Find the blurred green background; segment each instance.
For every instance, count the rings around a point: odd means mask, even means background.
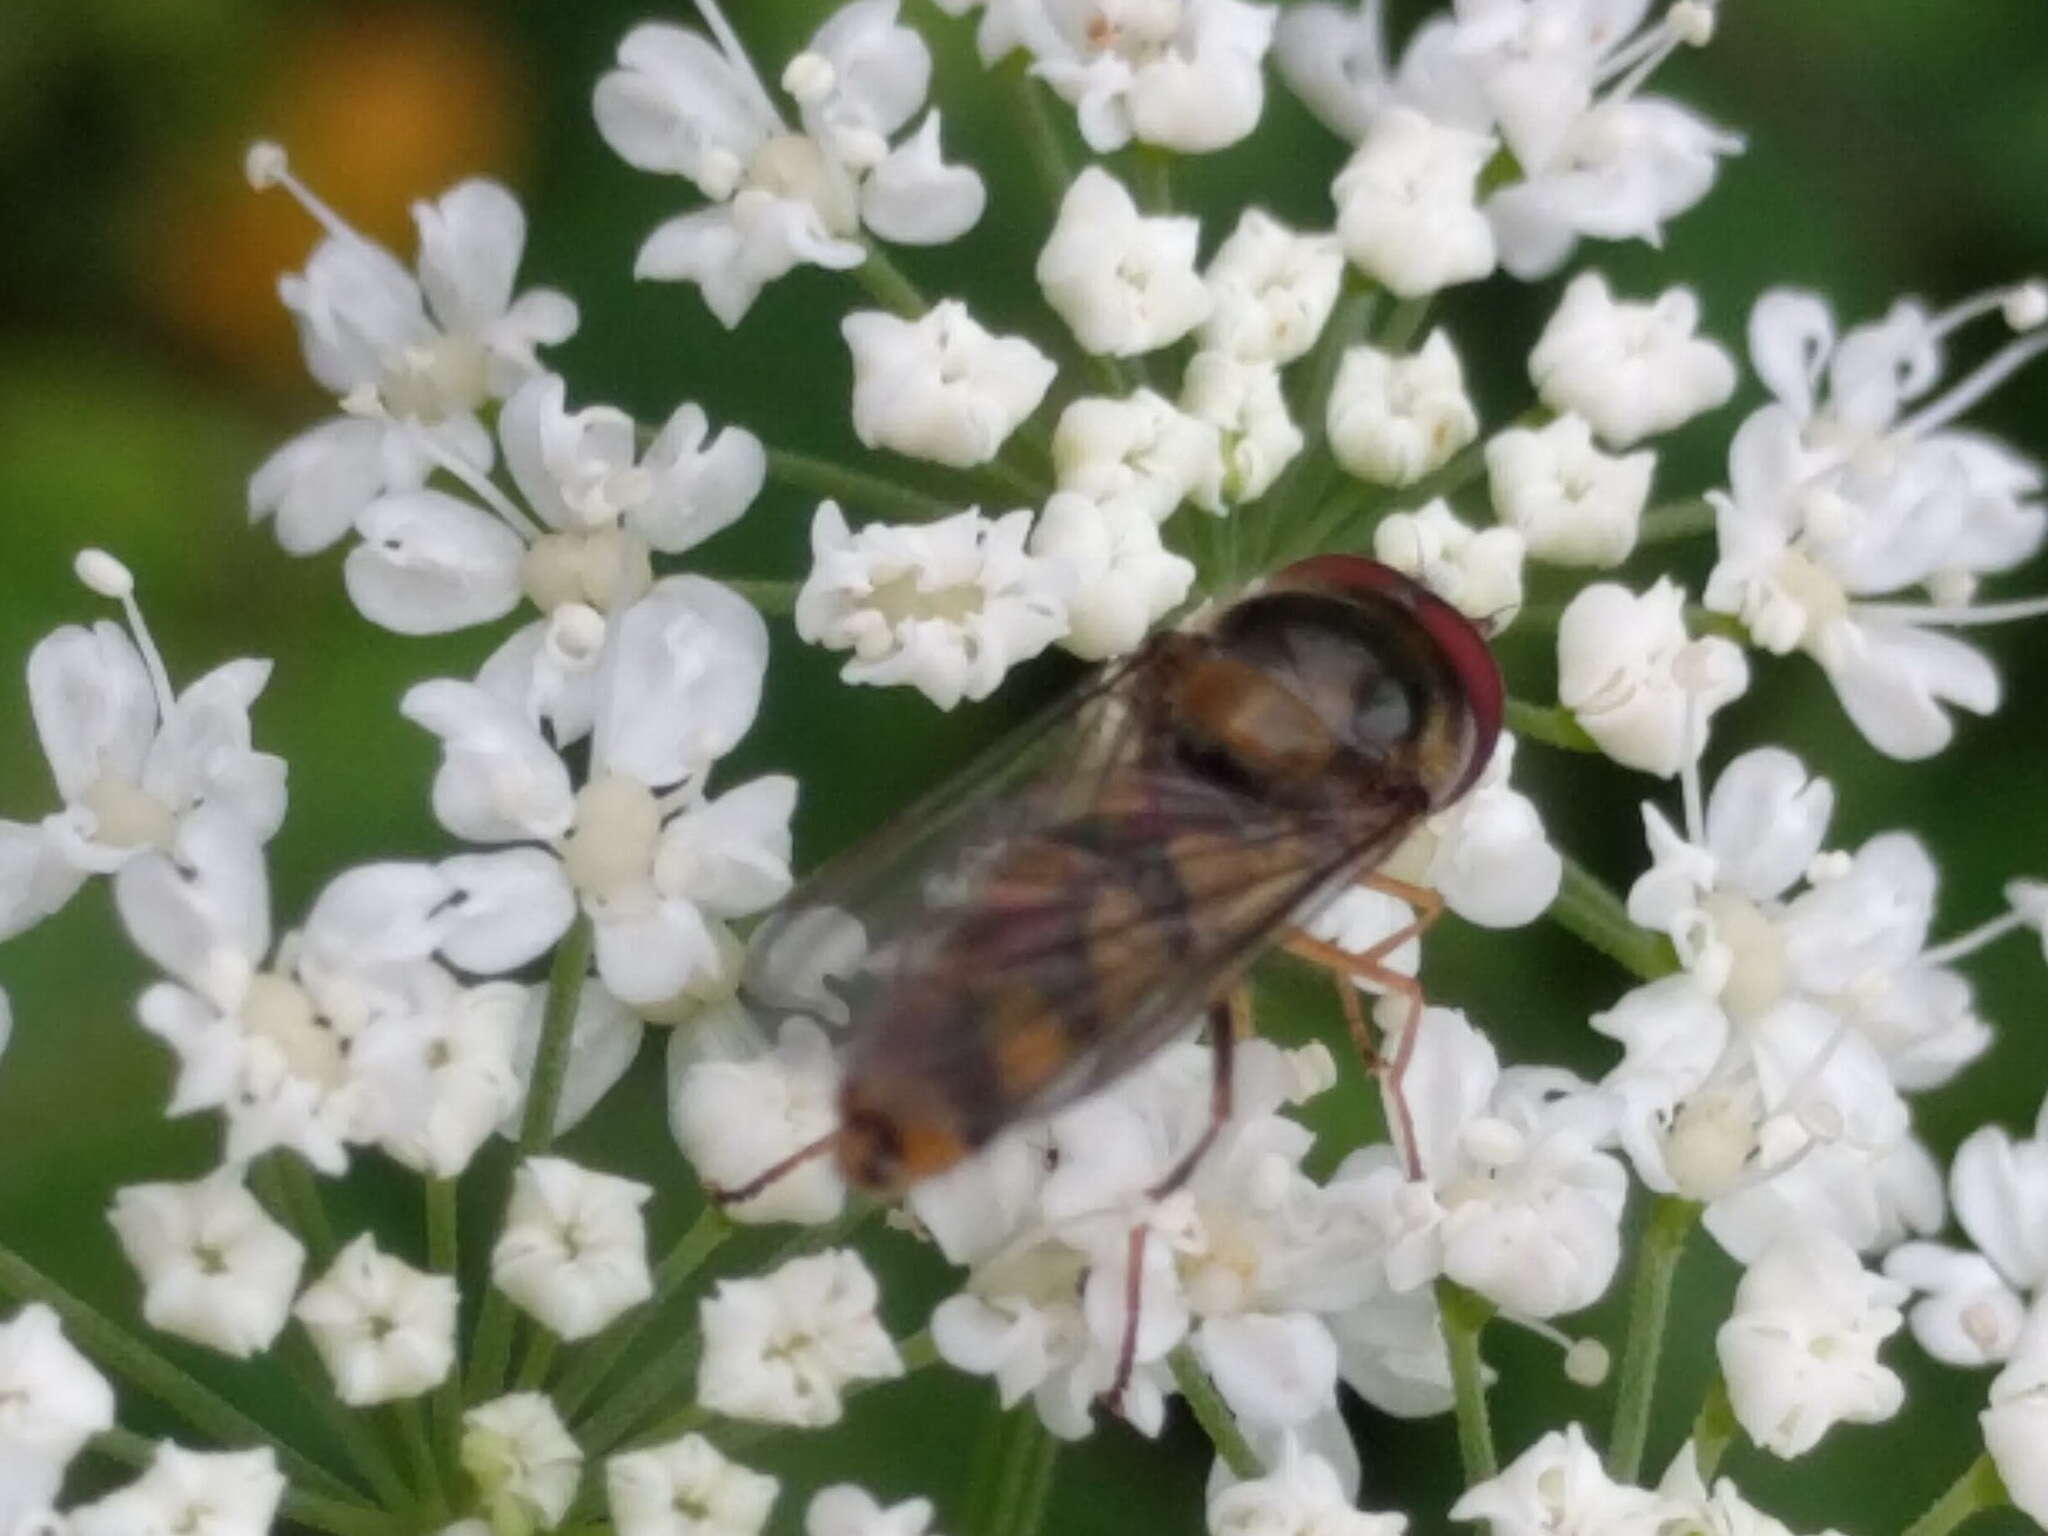
[[[856,295],[843,279],[808,271],[774,286],[736,337],[716,328],[691,289],[633,284],[629,261],[643,233],[682,203],[682,183],[632,173],[602,148],[586,110],[590,87],[646,0],[321,5],[257,0],[12,0],[0,15],[0,687],[0,814],[34,819],[52,808],[18,665],[49,627],[104,615],[68,572],[80,544],[107,545],[135,567],[147,611],[178,679],[244,653],[277,659],[257,730],[292,762],[292,816],[272,850],[276,912],[288,924],[325,877],[349,861],[446,849],[426,810],[429,741],[392,709],[409,681],[473,668],[495,636],[409,641],[374,630],[346,605],[335,555],[294,562],[245,525],[243,479],[269,448],[329,409],[300,372],[273,282],[309,250],[313,232],[286,200],[247,192],[239,152],[252,136],[277,136],[322,195],[410,260],[409,201],[477,171],[512,183],[533,219],[524,279],[565,287],[584,307],[581,333],[552,356],[579,401],[612,400],[651,420],[687,397],[783,446],[851,457],[847,363],[834,320]],[[1678,223],[1665,250],[1585,248],[1626,292],[1683,280],[1701,291],[1709,329],[1739,348],[1748,301],[1771,282],[1818,287],[1849,317],[1871,316],[1903,291],[1945,300],[2043,268],[2048,246],[2048,7],[2035,0],[1942,5],[1795,0],[1727,6],[1715,45],[1670,67],[1660,83],[1750,137],[1706,206]],[[0,950],[18,1029],[0,1069],[0,1238],[98,1302],[129,1313],[134,1286],[100,1214],[116,1186],[210,1167],[212,1127],[164,1122],[165,1056],[131,1021],[144,969],[115,936],[104,886],[94,885],[57,919]],[[1836,779],[1841,845],[1901,823],[1924,832],[1944,867],[1943,931],[1989,915],[2009,874],[2044,871],[2040,701],[2048,626],[1991,634],[2013,701],[1931,765],[1889,764],[1854,739],[1809,663],[1767,663],[1717,747],[1783,740]],[[803,778],[799,855],[809,864],[874,825],[1068,674],[1048,660],[992,704],[941,717],[910,694],[849,690],[780,623],[768,703],[732,774],[779,767]],[[1931,1369],[1903,1338],[1888,1352],[1910,1377],[1909,1419],[1884,1430],[1843,1429],[1796,1465],[1738,1451],[1729,1469],[1793,1527],[1881,1531],[1915,1514],[1971,1455],[1985,1378]],[[1002,106],[970,58],[965,27],[907,0],[942,55],[937,91],[952,151],[979,164],[995,191],[992,216],[956,247],[902,258],[928,291],[965,294],[995,328],[1049,324],[1028,280],[1046,211]],[[1600,1070],[1613,1055],[1582,1023],[1626,984],[1611,966],[1548,929],[1485,937],[1452,925],[1430,957],[1432,992],[1473,1009],[1513,1055]],[[978,1383],[947,1377],[870,1396],[839,1433],[779,1439],[762,1457],[796,1484],[855,1475],[889,1496],[933,1492],[947,1529],[991,1395]],[[1204,1447],[1178,1423],[1161,1448],[1113,1427],[1062,1460],[1048,1528],[1080,1533],[1197,1529]],[[1918,1107],[1925,1136],[1943,1153],[1979,1122],[2030,1123],[2048,1078],[2039,953],[2015,940],[1978,964],[1983,1009],[2004,1031],[1989,1057]],[[1176,176],[1215,240],[1248,199],[1306,224],[1323,221],[1340,147],[1277,92],[1259,138]],[[1530,746],[1520,768],[1564,844],[1621,885],[1640,863],[1637,778]],[[664,1185],[654,1213],[657,1249],[682,1230],[696,1199],[663,1130],[653,1050],[568,1150]],[[1558,289],[1495,284],[1442,304],[1490,422],[1526,401],[1520,361]],[[1399,1426],[1360,1411],[1370,1505],[1418,1510],[1417,1530],[1436,1530],[1457,1483],[1449,1422]],[[1689,1254],[1651,1463],[1661,1466],[1695,1407],[1733,1271],[1703,1242]],[[1545,1346],[1495,1337],[1504,1448],[1569,1415],[1605,1426],[1607,1395],[1568,1388]],[[771,489],[740,526],[688,560],[713,575],[800,575],[810,503]],[[418,1247],[417,1190],[368,1160],[336,1208],[403,1251]],[[1718,482],[1722,446],[1755,391],[1666,446],[1659,494],[1691,495]],[[740,0],[728,7],[770,75],[829,9],[820,0]],[[317,1440],[317,1428],[266,1372],[166,1347],[223,1390]],[[2028,450],[2043,449],[2048,370],[2036,368],[1974,418]],[[903,1277],[889,1303],[899,1328],[920,1324],[940,1276],[900,1237],[869,1241]],[[1266,994],[1281,1033],[1328,1029],[1323,991],[1281,976]],[[1550,698],[1545,645],[1510,635],[1505,656],[1518,693]],[[504,1176],[496,1161],[468,1183],[465,1239],[481,1250]],[[1326,1124],[1366,1113],[1351,1084],[1319,1109]],[[1695,581],[1711,553],[1703,542],[1681,551]],[[791,1491],[775,1528],[793,1531],[802,1500]],[[2041,591],[2040,564],[1999,590]],[[1586,1321],[1620,1342],[1612,1305]]]

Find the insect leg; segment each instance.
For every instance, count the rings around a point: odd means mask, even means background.
[[[1146,1192],[1148,1200],[1162,1200],[1186,1183],[1231,1116],[1233,1097],[1234,1046],[1240,1033],[1250,1034],[1251,1005],[1248,989],[1234,988],[1227,1002],[1212,1008],[1208,1028],[1212,1049],[1213,1068],[1210,1121],[1196,1142],[1163,1179]]]
[[[1196,1142],[1160,1182],[1146,1192],[1147,1200],[1161,1200],[1185,1184],[1227,1123],[1232,1112],[1234,1051],[1236,1040],[1252,1032],[1251,999],[1248,987],[1235,987],[1226,1002],[1211,1008],[1208,1025],[1213,1057],[1210,1121]],[[1142,1262],[1147,1226],[1140,1224],[1131,1228],[1127,1258],[1126,1317],[1115,1375],[1104,1397],[1112,1412],[1119,1412],[1134,1369],[1142,1298]]]
[[[1338,980],[1339,997],[1353,1041],[1368,1069],[1380,1077],[1409,1176],[1422,1177],[1413,1120],[1402,1089],[1426,1003],[1419,981],[1384,964],[1385,958],[1413,938],[1421,937],[1442,915],[1442,898],[1432,890],[1376,873],[1364,876],[1358,883],[1404,900],[1415,909],[1415,919],[1356,955],[1298,930],[1283,939],[1282,948],[1331,972]],[[1373,1046],[1371,1033],[1349,980],[1364,981],[1405,999],[1408,1013],[1391,1062],[1384,1060]]]
[[[757,1196],[798,1167],[831,1151],[839,1138],[840,1132],[836,1129],[783,1158],[749,1181],[734,1188],[706,1187],[706,1194],[713,1203],[722,1206],[742,1203]]]

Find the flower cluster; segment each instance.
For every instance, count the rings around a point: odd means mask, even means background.
[[[591,96],[598,133],[630,167],[687,180],[704,200],[647,237],[633,274],[689,283],[728,329],[799,265],[859,286],[838,327],[857,468],[826,461],[685,400],[651,423],[573,393],[540,356],[578,327],[566,295],[520,285],[527,219],[505,187],[472,179],[419,206],[412,268],[350,226],[266,143],[247,155],[249,181],[294,197],[322,233],[279,294],[337,411],[253,470],[246,508],[294,556],[336,547],[353,605],[392,637],[489,627],[496,646],[472,676],[421,678],[397,705],[439,748],[427,801],[457,850],[340,870],[293,921],[272,910],[267,856],[287,817],[286,769],[250,725],[271,665],[240,658],[175,689],[123,565],[88,550],[76,574],[126,620],[56,629],[27,656],[27,695],[59,808],[0,828],[0,939],[20,934],[105,874],[124,933],[157,974],[135,1016],[176,1062],[166,1113],[219,1122],[214,1167],[113,1190],[106,1210],[147,1328],[245,1363],[284,1356],[333,1426],[334,1465],[299,1451],[1,1245],[0,1536],[412,1528],[459,1536],[605,1528],[623,1536],[760,1536],[783,1499],[780,1481],[728,1458],[742,1433],[838,1425],[850,1399],[940,1362],[989,1382],[1020,1445],[999,1529],[1037,1530],[1049,1449],[1116,1418],[1156,1435],[1179,1398],[1217,1447],[1205,1511],[1212,1536],[1398,1536],[1397,1469],[1360,1465],[1345,1394],[1391,1416],[1456,1416],[1467,1486],[1448,1514],[1507,1536],[1784,1532],[1717,1469],[1735,1441],[1784,1459],[1906,1407],[1893,1336],[1956,1368],[1998,1367],[1982,1417],[1984,1456],[1937,1511],[2006,1499],[2048,1523],[2048,1102],[2030,1139],[1982,1126],[1942,1165],[1914,1128],[1919,1103],[1996,1045],[1966,962],[2008,932],[2048,932],[2048,885],[2014,879],[2003,914],[1938,940],[1936,853],[1906,829],[1831,846],[1837,784],[1779,745],[1716,759],[1715,729],[1778,656],[1810,656],[1872,749],[1926,758],[2002,698],[1990,661],[1946,630],[2044,612],[2042,600],[1977,601],[2048,535],[2040,466],[1962,418],[2048,343],[2048,286],[2031,281],[1841,329],[1818,295],[1774,287],[1750,310],[1746,356],[1767,398],[1729,434],[1725,481],[1655,503],[1666,441],[1734,400],[1740,371],[1687,286],[1624,294],[1596,269],[1573,273],[1527,352],[1527,407],[1486,421],[1434,296],[1490,277],[1547,278],[1590,242],[1657,242],[1743,142],[1647,85],[1718,23],[1705,0],[1457,0],[1389,54],[1379,0],[938,0],[1010,87],[1051,205],[1017,266],[1046,308],[1035,330],[954,294],[928,301],[888,248],[953,242],[986,211],[980,172],[942,157],[932,48],[894,0],[854,0],[828,16],[770,86],[715,0],[695,21],[636,26]],[[1112,669],[1170,625],[1198,634],[1263,579],[1309,556],[1370,550],[1492,636],[1515,624],[1555,676],[1512,667],[1493,756],[1454,800],[1403,819],[1371,863],[1256,934],[1328,969],[1382,1123],[1312,1132],[1349,1065],[1234,1032],[1277,1011],[1267,990],[1215,992],[1220,1036],[1141,1051],[1064,1031],[1062,995],[993,1074],[1081,1065],[1097,1090],[977,1136],[974,1154],[911,1188],[895,1222],[954,1273],[919,1333],[860,1252],[846,1090],[866,1042],[852,979],[901,964],[850,909],[797,903],[796,779],[729,769],[764,703],[779,618],[858,686],[910,688],[941,710],[984,699],[1054,647]],[[1590,1028],[1620,1047],[1604,1075],[1509,1064],[1472,1011],[1422,1002],[1423,932],[1440,911],[1481,930],[1556,920],[1633,974]],[[1249,140],[1281,81],[1344,141],[1320,228],[1175,209],[1172,160]],[[1636,1271],[1613,1434],[1559,1426],[1495,1470],[1485,1330],[1517,1327],[1558,1347],[1569,1383],[1597,1387],[1614,1362],[1578,1321]],[[1580,752],[1676,785],[1680,810],[1645,801],[1646,864],[1624,895],[1572,862],[1513,773],[1525,752]],[[1703,1328],[1719,1367],[1691,1437],[1653,1488],[1641,1477],[1672,1274],[1699,1224],[1743,1270]],[[649,1202],[678,1166],[592,1167],[556,1146],[632,1070],[649,1030],[664,1031],[668,1124],[707,1201],[662,1252]],[[814,498],[808,568],[769,580],[699,567],[772,482]],[[328,1188],[377,1156],[420,1178],[425,1240],[333,1225]],[[924,1536],[952,1512],[842,1483],[804,1503],[808,1536]],[[147,1388],[206,1449],[122,1432],[106,1371]],[[739,1226],[807,1228],[754,1273],[714,1266]],[[1082,949],[1143,949],[1109,879]],[[129,1463],[135,1479],[92,1500],[66,1494],[83,1455]],[[1949,362],[1958,334],[1995,316],[2014,335],[1971,368]],[[1699,598],[1639,557],[1698,539]],[[935,912],[980,850],[912,881]],[[994,912],[1043,949],[1031,900]],[[1359,707],[1411,716],[1424,701],[1389,688]],[[488,1204],[492,1241],[465,1254],[460,1229]]]

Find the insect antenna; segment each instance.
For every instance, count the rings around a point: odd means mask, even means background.
[[[842,1129],[837,1128],[786,1156],[746,1183],[730,1189],[707,1185],[706,1194],[713,1203],[722,1206],[741,1204],[759,1195],[797,1168],[832,1151],[840,1139]]]

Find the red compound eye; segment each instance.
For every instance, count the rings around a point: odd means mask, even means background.
[[[1473,749],[1464,775],[1442,802],[1447,804],[1461,797],[1484,771],[1499,738],[1504,708],[1504,684],[1486,637],[1473,622],[1414,580],[1377,561],[1355,555],[1329,554],[1306,559],[1282,570],[1273,579],[1278,586],[1309,585],[1376,595],[1403,605],[1435,643],[1456,679],[1473,727]]]

